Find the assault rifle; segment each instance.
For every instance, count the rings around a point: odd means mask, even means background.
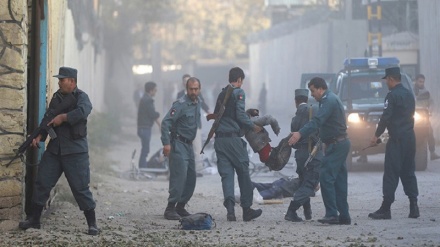
[[[48,126],[48,123],[54,119],[58,115],[64,112],[76,104],[77,100],[74,95],[71,93],[63,96],[63,100],[58,104],[56,108],[53,109],[49,108],[46,112],[38,128],[33,131],[20,146],[18,149],[14,150],[16,156],[6,164],[6,167],[9,167],[12,162],[19,157],[23,157],[23,154],[32,143],[33,139],[46,132],[48,133],[51,139],[58,138],[52,126]]]
[[[322,143],[321,139],[318,139],[318,140],[314,146],[311,152],[310,153],[308,158],[304,164],[304,168],[306,168],[309,163],[314,159],[317,153],[321,147]]]
[[[219,109],[217,113],[207,115],[207,117],[206,117],[208,121],[212,119],[214,119],[215,120],[211,128],[206,141],[205,142],[201,150],[200,154],[204,154],[203,150],[209,142],[210,141],[219,125],[219,122],[223,115],[225,110],[225,106],[228,101],[231,94],[234,89],[233,85],[228,85],[226,91],[225,96],[222,103],[219,107]]]

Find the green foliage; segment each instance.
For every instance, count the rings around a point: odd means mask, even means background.
[[[89,143],[92,148],[107,147],[111,144],[112,137],[120,133],[121,131],[121,127],[120,118],[116,115],[112,113],[93,113],[88,124],[88,137]]]

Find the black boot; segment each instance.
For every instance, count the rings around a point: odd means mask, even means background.
[[[226,206],[227,212],[227,221],[236,221],[235,211],[234,207],[235,205],[234,201],[230,200],[226,200],[224,203],[225,208]]]
[[[89,209],[91,210],[84,210],[84,215],[85,215],[88,226],[88,235],[92,235],[94,236],[99,234],[100,233],[100,229],[98,229],[96,222],[95,210],[93,209]]]
[[[296,210],[301,206],[295,201],[291,201],[286,214],[284,218],[286,220],[294,222],[301,222],[302,220],[302,218],[301,218],[297,215]]]
[[[373,219],[391,219],[391,213],[390,209],[391,203],[389,202],[383,201],[381,206],[378,210],[374,212],[369,214],[368,217],[372,218]]]
[[[20,222],[19,223],[19,227],[20,229],[25,230],[31,228],[40,229],[41,227],[40,219],[43,208],[43,206],[40,206],[34,203],[32,203],[32,214],[27,220]]]
[[[179,220],[181,218],[179,214],[176,211],[175,207],[175,203],[173,203],[169,202],[164,213],[164,215],[165,219],[170,220]]]
[[[420,217],[419,209],[417,203],[417,199],[410,199],[410,212],[408,217],[411,218],[416,218]]]
[[[251,207],[243,207],[243,221],[250,221],[258,217],[262,214],[262,210],[260,209],[255,210],[250,208]]]
[[[179,216],[183,217],[191,215],[184,207],[185,207],[186,203],[177,203],[175,210]]]
[[[307,220],[311,220],[312,218],[312,212],[311,208],[310,199],[309,199],[303,204],[303,208],[305,219]]]

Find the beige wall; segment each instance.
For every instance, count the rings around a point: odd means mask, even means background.
[[[426,78],[425,85],[430,91],[434,101],[433,112],[431,120],[437,142],[438,143],[440,139],[440,99],[436,96],[440,94],[440,45],[439,47],[440,41],[440,1],[418,1],[419,13],[419,36],[420,58],[420,72],[425,75]]]
[[[0,156],[1,160],[0,177],[0,230],[16,227],[16,221],[21,219],[23,187],[22,181],[23,175],[23,168],[20,158],[6,168],[5,165],[14,154],[13,149],[18,147],[24,140],[24,136],[26,119],[26,106],[27,102],[26,95],[27,61],[26,62],[28,52],[27,46],[28,42],[27,37],[28,25],[27,4],[27,0],[16,0],[12,1],[4,0],[0,0],[0,38],[0,80]]]
[[[27,38],[32,36],[28,33],[30,16],[32,12],[30,5],[33,0],[0,0],[0,145],[0,231],[17,227],[18,222],[21,218],[23,210],[24,167],[19,158],[6,169],[5,165],[14,154],[13,150],[23,143],[25,135],[27,110],[27,96],[26,89],[28,58],[28,50],[31,43]],[[53,93],[58,89],[57,80],[51,76],[58,73],[59,66],[70,66],[78,69],[78,86],[88,93],[94,107],[94,111],[104,111],[103,95],[105,56],[104,52],[97,54],[91,40],[84,43],[83,49],[79,50],[74,34],[75,25],[71,11],[68,7],[68,0],[47,0],[47,13],[46,17],[48,22],[47,53],[47,69],[46,74],[48,91],[46,102],[50,100]]]

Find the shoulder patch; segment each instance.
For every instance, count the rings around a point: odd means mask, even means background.
[[[171,108],[170,115],[170,116],[174,116],[176,112],[176,110],[174,107],[172,110]]]
[[[239,94],[238,97],[239,100],[243,100],[244,96],[241,94]]]

